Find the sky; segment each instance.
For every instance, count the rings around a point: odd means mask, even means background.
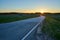
[[[42,12],[40,11],[49,12],[60,12],[60,0],[0,0],[0,12]]]

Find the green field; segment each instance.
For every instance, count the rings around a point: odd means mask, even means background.
[[[42,32],[53,38],[55,39],[53,40],[60,40],[60,15],[58,15],[54,14],[56,15],[52,15],[46,16],[46,17],[45,21],[43,25]]]
[[[4,23],[16,21],[26,19],[36,17],[40,16],[36,14],[0,14],[0,23]]]

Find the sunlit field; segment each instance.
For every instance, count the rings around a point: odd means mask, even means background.
[[[60,14],[50,14],[46,16],[45,23],[43,25],[42,32],[53,38],[55,39],[53,40],[60,40]]]
[[[0,23],[6,23],[16,21],[25,19],[32,18],[40,16],[41,15],[36,14],[32,14],[24,13],[10,13],[6,14],[0,14]]]

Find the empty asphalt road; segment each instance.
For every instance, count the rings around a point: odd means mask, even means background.
[[[14,22],[8,23],[6,23],[0,24],[0,40],[19,40],[26,34],[38,23],[42,22],[45,18],[45,16],[39,16],[41,17],[32,18],[24,20]]]

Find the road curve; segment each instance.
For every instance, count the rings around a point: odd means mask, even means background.
[[[32,18],[24,20],[13,22],[0,24],[0,40],[20,40],[24,35],[28,33],[28,31],[30,31],[37,23],[42,22],[45,18],[45,16],[39,16],[41,17]]]

